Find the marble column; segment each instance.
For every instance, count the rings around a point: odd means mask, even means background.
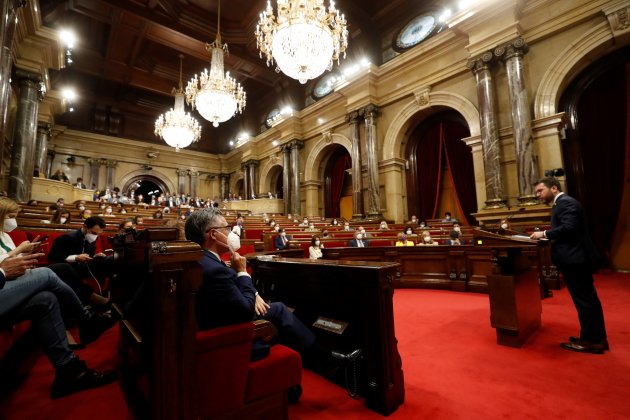
[[[108,188],[112,191],[115,186],[115,181],[116,167],[118,163],[116,160],[107,160],[106,163],[106,188]]]
[[[46,174],[47,165],[48,147],[48,143],[51,132],[50,128],[50,124],[42,122],[38,122],[37,132],[35,150],[35,155],[33,167],[40,174]]]
[[[361,145],[360,142],[360,131],[359,122],[361,118],[358,111],[354,111],[346,116],[346,121],[349,123],[351,131],[351,151],[352,173],[353,213],[352,220],[361,220],[364,216],[364,209],[362,179]]]
[[[530,107],[523,71],[524,64],[523,56],[528,52],[528,46],[521,37],[509,43],[495,49],[495,56],[502,58],[505,64],[511,107],[511,111],[519,194],[518,200],[520,205],[538,205],[534,192],[535,183],[538,177],[537,168],[537,158],[533,148],[535,148],[532,127]]]
[[[283,154],[283,189],[284,211],[285,216],[290,213],[292,208],[291,203],[291,197],[290,174],[290,153],[291,149],[289,145],[288,144],[281,146],[280,150]]]
[[[293,205],[292,209],[292,213],[296,215],[301,215],[300,179],[299,181],[299,151],[303,146],[305,142],[298,140],[294,140],[290,143],[291,149],[291,164],[292,186],[292,198],[291,200]]]
[[[100,169],[101,161],[100,159],[89,158],[87,159],[89,166],[90,164],[90,186],[91,188],[91,184],[95,184],[97,189],[100,189],[99,180]]]
[[[48,150],[46,155],[45,172],[45,177],[49,179],[51,177],[52,173],[51,174],[52,169],[52,165],[56,154],[54,150]]]
[[[8,188],[9,197],[17,201],[29,201],[31,192],[33,175],[33,164],[35,156],[35,150],[37,131],[37,116],[39,108],[39,103],[42,95],[41,88],[41,78],[39,74],[27,72],[19,69],[14,73],[19,82],[19,95],[13,135],[13,143]]]
[[[181,195],[182,193],[186,193],[186,179],[188,175],[188,170],[182,169],[177,169],[176,172],[178,177],[178,181],[177,194]]]
[[[247,200],[250,198],[249,195],[250,186],[249,188],[250,181],[249,178],[249,165],[246,163],[241,166],[241,169],[243,173],[243,188],[242,199]]]
[[[17,13],[18,9],[26,4],[26,0],[4,0],[0,6],[0,36],[0,172],[5,171],[2,167],[4,146],[5,139],[8,138],[8,133],[5,133],[8,107],[11,94],[11,74],[13,54],[12,50],[14,35],[17,24]]]
[[[506,207],[500,163],[500,142],[498,129],[496,95],[494,83],[490,66],[493,61],[493,56],[492,52],[487,52],[477,59],[469,61],[467,65],[475,75],[480,116],[480,126],[483,154],[486,194],[485,209]]]
[[[229,174],[221,174],[219,175],[220,179],[220,197],[221,201],[226,199],[228,194],[228,190]]]
[[[373,105],[368,105],[363,109],[366,131],[365,141],[366,149],[367,161],[368,201],[367,218],[372,219],[381,219],[382,217],[380,206],[379,176],[378,163],[376,131],[375,119],[378,114],[378,108]]]
[[[190,178],[190,194],[193,199],[198,196],[198,186],[199,172],[195,170],[189,170],[188,174]]]
[[[258,192],[256,187],[257,181],[257,169],[259,165],[258,161],[253,160],[248,162],[249,170],[249,184],[248,199],[251,199],[253,197],[258,197]]]

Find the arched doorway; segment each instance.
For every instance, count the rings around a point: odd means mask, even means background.
[[[462,115],[452,110],[445,110],[432,115],[421,122],[412,132],[407,143],[406,156],[409,166],[407,173],[407,200],[408,216],[415,215],[422,219],[440,218],[447,211],[462,222],[474,225],[475,221],[471,214],[477,210],[477,204],[472,154],[471,150],[461,139],[471,136],[468,126]]]
[[[283,199],[283,169],[281,165],[276,165],[270,169],[268,176],[268,185],[262,187],[268,189],[262,192],[266,194],[269,190],[275,197],[276,195],[279,199]]]
[[[161,194],[169,191],[165,183],[157,177],[149,175],[139,175],[128,180],[125,184],[122,190],[122,194],[127,194],[133,190],[136,196],[139,194],[143,194],[143,201],[150,204],[152,194],[157,198]]]
[[[351,158],[348,152],[344,147],[338,146],[331,154],[325,166],[324,173],[324,182],[325,217],[343,217],[347,219],[351,219],[353,214],[352,195],[352,179],[346,170],[351,168]]]
[[[234,193],[238,199],[238,197],[241,197],[242,199],[246,199],[246,197],[244,194],[244,181],[245,180],[241,179],[237,181],[236,181]]]
[[[565,112],[569,121],[562,146],[567,192],[582,203],[586,211],[592,236],[601,254],[608,262],[617,228],[622,203],[624,199],[624,183],[630,171],[626,166],[626,157],[630,147],[630,47],[626,47],[607,56],[588,67],[577,76],[564,92],[559,103],[559,110]]]

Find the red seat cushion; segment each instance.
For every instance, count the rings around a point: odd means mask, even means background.
[[[249,402],[259,398],[267,396],[277,392],[286,390],[291,387],[301,384],[302,366],[300,355],[295,351],[282,345],[273,345],[271,349],[269,356],[255,362],[251,362],[248,375],[246,401]]]

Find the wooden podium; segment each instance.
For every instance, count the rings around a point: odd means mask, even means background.
[[[538,270],[532,269],[530,262],[532,252],[536,252],[537,242],[527,238],[507,237],[476,229],[474,233],[475,246],[481,246],[492,247],[492,257],[493,273],[487,276],[491,315],[491,324],[496,330],[498,344],[514,347],[520,347],[541,325],[541,315],[542,309]]]

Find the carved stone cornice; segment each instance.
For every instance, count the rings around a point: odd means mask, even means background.
[[[612,32],[615,37],[629,33],[630,33],[630,6],[625,2],[618,2],[603,10],[609,22]]]
[[[429,105],[430,103],[430,96],[431,88],[430,86],[422,89],[417,90],[413,92],[416,103],[421,107],[425,107]]]
[[[487,70],[495,62],[494,59],[495,59],[494,55],[491,51],[487,51],[479,56],[468,61],[467,68],[470,69],[475,75],[479,71],[483,70]]]
[[[524,39],[519,37],[519,38],[502,45],[495,48],[494,52],[494,56],[498,58],[503,60],[507,60],[515,56],[523,56],[528,52],[529,48]]]

